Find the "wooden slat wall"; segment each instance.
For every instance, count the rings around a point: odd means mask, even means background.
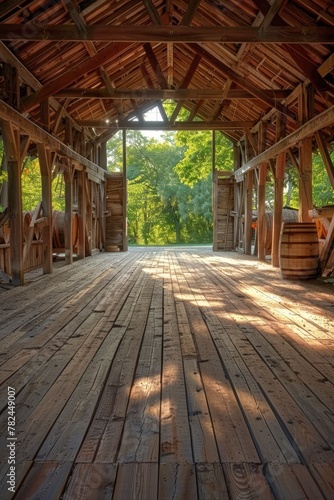
[[[127,251],[127,239],[126,216],[126,188],[123,173],[113,173],[107,177],[106,184],[106,208],[107,212],[106,221],[106,242],[105,249],[108,251]]]
[[[234,250],[234,221],[231,213],[234,209],[234,180],[228,177],[221,172],[215,170],[214,174],[213,187],[213,212],[214,218],[213,239],[214,243],[213,247],[215,251],[227,251]]]

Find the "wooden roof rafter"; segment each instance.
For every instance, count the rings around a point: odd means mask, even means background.
[[[110,123],[125,122],[134,113],[140,115],[145,106],[158,105],[165,122],[163,99],[173,99],[190,111],[190,121],[197,117],[206,123],[248,121],[257,124],[261,118],[268,115],[274,124],[276,111],[287,114],[287,135],[298,127],[299,101],[290,101],[290,96],[301,83],[315,86],[327,92],[317,92],[314,98],[315,115],[323,110],[334,100],[332,46],[334,37],[332,16],[327,7],[329,0],[322,0],[325,14],[320,17],[314,0],[243,0],[242,5],[236,0],[214,2],[210,0],[183,0],[179,2],[147,0],[121,0],[111,4],[106,0],[98,0],[89,5],[79,0],[65,0],[52,8],[52,14],[48,19],[35,0],[27,0],[32,14],[31,18],[23,17],[20,3],[11,0],[0,28],[0,33],[9,49],[17,51],[22,61],[33,73],[42,75],[43,92],[21,94],[22,110],[38,123],[40,119],[40,103],[49,97],[58,105],[66,102],[68,114],[81,123],[109,119]],[[51,115],[51,123],[59,133],[59,138],[64,136],[63,114],[55,110]],[[295,53],[305,55],[305,67],[301,68],[287,52],[287,46]],[[188,69],[196,57],[202,58],[186,86]],[[96,128],[93,141],[106,137],[110,130]],[[268,144],[275,140],[275,126],[268,125]],[[122,49],[115,57],[107,57],[119,43]],[[233,138],[239,141],[244,131],[238,128],[233,133]],[[25,35],[33,27],[30,38]]]

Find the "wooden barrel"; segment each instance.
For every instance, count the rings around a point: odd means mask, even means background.
[[[119,252],[120,250],[120,248],[116,245],[106,245],[105,248],[105,252]]]
[[[281,229],[279,247],[279,265],[281,272],[282,278],[287,279],[313,279],[317,277],[319,272],[319,244],[316,225],[313,223],[283,222]]]
[[[270,255],[271,253],[272,242],[273,220],[273,212],[268,210],[265,214],[265,245],[266,255]],[[282,209],[282,222],[298,222],[298,211],[291,209]]]
[[[53,238],[53,248],[60,249],[65,247],[65,211],[58,211],[54,210],[52,213]],[[72,216],[72,245],[75,246],[77,242],[78,236],[78,216],[75,212]]]

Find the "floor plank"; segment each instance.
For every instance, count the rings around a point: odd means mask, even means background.
[[[5,500],[14,496],[8,489],[8,386],[15,389],[15,452],[15,498],[113,499],[212,500],[220,499],[331,500],[334,496],[334,287],[323,280],[298,281],[282,280],[278,270],[267,263],[233,252],[213,253],[209,247],[131,249],[126,253],[100,253],[69,266],[57,267],[52,275],[31,277],[25,287],[13,288],[1,293],[0,354],[0,497]]]

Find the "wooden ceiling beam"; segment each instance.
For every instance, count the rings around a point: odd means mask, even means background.
[[[187,43],[206,42],[229,43],[283,43],[312,44],[316,43],[327,44],[334,44],[334,32],[332,27],[322,26],[270,26],[265,29],[247,26],[236,27],[216,26],[176,26],[172,25],[156,26],[110,25],[87,25],[85,33],[76,26],[68,24],[39,26],[35,24],[24,23],[26,24],[0,24],[0,40],[7,40],[41,41],[49,42],[54,41],[85,42],[89,41],[118,42],[140,42],[144,43],[159,42],[172,42]]]
[[[121,130],[127,129],[128,130],[153,130],[162,131],[193,130],[234,130],[238,129],[251,128],[255,125],[254,121],[206,121],[177,121],[173,123],[170,122],[166,123],[161,121],[153,122],[149,121],[141,122],[128,120],[109,123],[108,124],[102,120],[79,120],[78,123],[83,127],[106,128],[110,128],[114,129],[116,127]]]
[[[61,98],[104,99],[111,99],[115,100],[136,98],[134,99],[171,99],[175,100],[190,99],[198,99],[217,100],[226,99],[230,100],[249,99],[259,99],[251,93],[243,89],[231,89],[225,92],[225,89],[187,89],[181,88],[173,90],[165,89],[154,89],[151,80],[147,80],[148,74],[146,68],[141,66],[142,73],[149,87],[148,89],[100,89],[68,88],[64,89],[54,95],[57,98]],[[282,90],[262,89],[262,92],[269,98],[276,99],[285,99],[291,94],[292,90]]]

